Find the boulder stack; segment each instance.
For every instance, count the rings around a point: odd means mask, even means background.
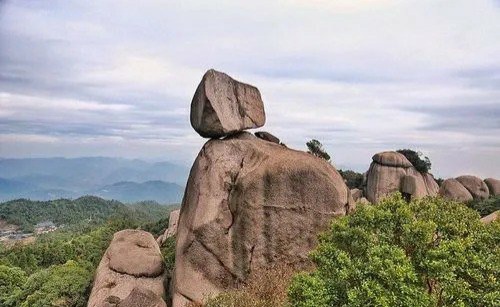
[[[197,88],[191,104],[190,120],[193,128],[197,132],[203,137],[210,138],[218,138],[238,132],[246,129],[262,127],[265,123],[265,115],[263,103],[259,90],[254,86],[237,81],[226,74],[212,69],[206,72]]]
[[[465,175],[455,178],[451,178],[444,181],[440,187],[439,194],[443,197],[457,201],[466,202],[473,200],[481,200],[489,198],[490,194],[492,196],[500,195],[500,180],[489,178],[483,180],[475,176]]]
[[[426,196],[433,196],[438,194],[439,187],[432,175],[427,173],[423,174],[417,171],[406,157],[398,152],[391,151],[387,151],[375,154],[372,158],[372,162],[366,176],[365,197],[372,203],[376,203],[383,197],[399,191],[407,194],[413,198],[418,198]]]
[[[87,307],[135,306],[156,307],[161,307],[166,306],[163,300],[165,296],[163,259],[158,245],[151,234],[147,232],[139,230],[123,230],[114,234],[113,238],[100,263],[97,269],[93,287]],[[129,305],[133,302],[144,301],[147,299],[151,303],[139,305]]]
[[[171,291],[174,307],[182,307],[191,302],[200,303],[207,297],[237,286],[259,271],[280,263],[287,263],[298,267],[310,265],[308,253],[316,246],[318,233],[327,227],[333,217],[345,215],[355,207],[349,190],[336,170],[330,163],[305,152],[289,149],[279,144],[278,138],[263,133],[257,137],[241,130],[264,125],[264,110],[259,91],[255,87],[235,81],[225,74],[210,70],[205,75],[195,94],[191,110],[191,123],[200,135],[213,138],[204,145],[192,166],[180,212],[176,245],[176,260]]]

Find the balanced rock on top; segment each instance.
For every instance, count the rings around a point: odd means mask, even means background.
[[[248,129],[262,127],[265,122],[265,115],[263,102],[259,90],[254,86],[237,81],[226,74],[212,69],[206,72],[196,90],[191,104],[190,119],[192,127],[203,137],[210,138],[218,138]]]

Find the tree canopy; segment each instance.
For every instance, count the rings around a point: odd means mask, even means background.
[[[312,139],[306,143],[306,145],[308,149],[308,153],[312,154],[317,157],[319,157],[329,162],[331,158],[329,154],[325,151],[321,142],[315,139]]]
[[[321,236],[319,245],[311,256],[317,267],[315,271],[297,275],[289,288],[289,297],[293,307],[362,306],[500,306],[500,221],[485,225],[480,222],[478,213],[462,204],[438,198],[427,198],[406,203],[398,193],[376,205],[360,206],[355,213],[335,220],[329,230]]]
[[[412,164],[420,173],[428,173],[431,168],[431,163],[429,158],[421,153],[410,149],[400,149],[396,152],[403,154]]]

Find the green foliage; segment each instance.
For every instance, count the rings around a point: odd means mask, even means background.
[[[498,210],[500,210],[500,196],[491,196],[490,198],[482,200],[478,199],[470,202],[467,205],[471,208],[479,212],[479,213],[482,217],[494,212]]]
[[[46,269],[37,272],[29,277],[24,286],[23,290],[17,297],[18,306],[23,307],[68,306],[85,306],[87,301],[86,293],[90,290],[93,274],[93,270],[90,264],[84,263],[80,263],[70,260],[64,264],[52,266]]]
[[[57,225],[96,224],[101,224],[113,216],[132,217],[138,221],[148,221],[155,220],[159,217],[167,216],[168,212],[172,207],[162,206],[155,202],[142,202],[131,205],[125,205],[117,201],[112,201],[106,200],[93,196],[85,196],[74,200],[61,199],[50,201],[34,201],[23,199],[16,200],[0,203],[0,218],[4,219],[11,224],[19,225],[24,231],[32,231],[34,226],[39,222],[52,221]]]
[[[15,267],[9,267],[4,265],[0,265],[0,306],[8,307],[15,306],[16,298],[18,296],[21,294],[23,286],[27,279],[27,276],[24,271],[19,268]]]
[[[428,173],[431,168],[431,163],[428,157],[426,156],[422,158],[423,154],[410,149],[399,149],[401,150],[397,150],[397,152],[403,154],[412,164],[420,173]]]
[[[319,140],[313,139],[306,143],[306,145],[308,149],[308,153],[312,154],[317,157],[319,157],[327,161],[330,161],[330,155],[324,150],[323,145],[318,141]]]
[[[350,189],[359,188],[357,189],[362,189],[363,181],[363,174],[350,170],[343,170],[339,169],[338,171],[346,183],[346,184],[349,188]]]
[[[313,272],[296,275],[289,289],[289,295],[292,306],[304,307],[345,306],[500,306],[500,223],[482,224],[477,213],[462,204],[438,198],[426,198],[406,203],[398,193],[375,206],[367,205],[361,207],[352,215],[336,219],[329,230],[320,237],[320,243],[311,256],[318,268]]]
[[[165,270],[170,276],[172,272],[174,267],[175,261],[175,247],[176,239],[175,237],[171,237],[165,240],[165,242],[161,248],[161,252],[163,256],[165,265]]]

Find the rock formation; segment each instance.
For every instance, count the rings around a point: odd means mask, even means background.
[[[258,132],[256,132],[255,135],[257,137],[264,140],[278,144],[280,144],[280,139],[268,132],[262,131]]]
[[[206,72],[197,88],[191,104],[190,120],[192,126],[202,137],[217,138],[247,129],[260,127],[264,125],[265,121],[265,115],[263,103],[259,90],[254,86],[239,82],[233,79],[226,74],[212,69]]]
[[[356,202],[363,197],[363,191],[359,189],[355,188],[354,189],[350,189],[352,190],[350,191],[354,201]]]
[[[397,152],[388,151],[375,154],[372,159],[373,160],[367,173],[366,178],[365,197],[372,203],[376,203],[383,197],[399,191],[411,195],[412,198],[418,198],[426,196],[434,196],[438,194],[439,187],[431,174],[423,174],[417,171],[405,156]]]
[[[176,245],[176,260],[172,285],[173,307],[182,307],[192,301],[199,303],[206,297],[236,286],[254,273],[278,263],[288,263],[299,267],[310,264],[308,254],[316,245],[318,233],[326,228],[333,217],[344,215],[354,209],[354,202],[348,189],[340,175],[330,163],[305,152],[293,150],[277,144],[276,140],[263,135],[259,138],[242,130],[264,125],[264,111],[259,92],[256,88],[235,81],[225,74],[209,71],[205,75],[195,94],[191,110],[191,122],[200,135],[224,139],[211,139],[203,146],[191,169],[180,213]]]
[[[97,269],[93,287],[87,307],[134,306],[162,307],[163,297],[165,297],[163,260],[158,245],[151,234],[147,232],[139,230],[123,230],[114,234],[113,238],[100,263]],[[147,301],[153,303],[141,305],[130,305],[131,303],[144,299],[140,297],[147,297]]]
[[[484,181],[488,188],[491,196],[499,196],[500,194],[500,180],[492,178],[486,178]]]
[[[470,193],[474,199],[487,199],[489,196],[489,191],[488,187],[484,181],[477,177],[469,175],[465,175],[463,176],[457,177],[456,180],[462,184]]]
[[[488,224],[495,221],[499,219],[500,214],[500,210],[498,210],[494,212],[482,218],[481,217],[481,222],[485,224]]]
[[[477,177],[469,175],[463,175],[465,176],[460,176],[454,179],[452,178],[445,180],[442,184],[439,191],[439,195],[449,199],[463,202],[467,202],[476,199],[480,200],[489,198],[490,195],[499,195],[500,191],[500,180],[489,178],[485,179],[484,181]]]
[[[171,237],[176,235],[177,231],[180,209],[178,209],[171,212],[170,211],[169,219],[169,223],[168,227],[163,234],[158,237],[157,239],[157,243],[161,246],[164,244],[167,239]]]
[[[473,200],[473,198],[471,194],[460,182],[453,178],[451,178],[443,181],[439,190],[439,195],[445,198],[456,201],[465,202]]]

